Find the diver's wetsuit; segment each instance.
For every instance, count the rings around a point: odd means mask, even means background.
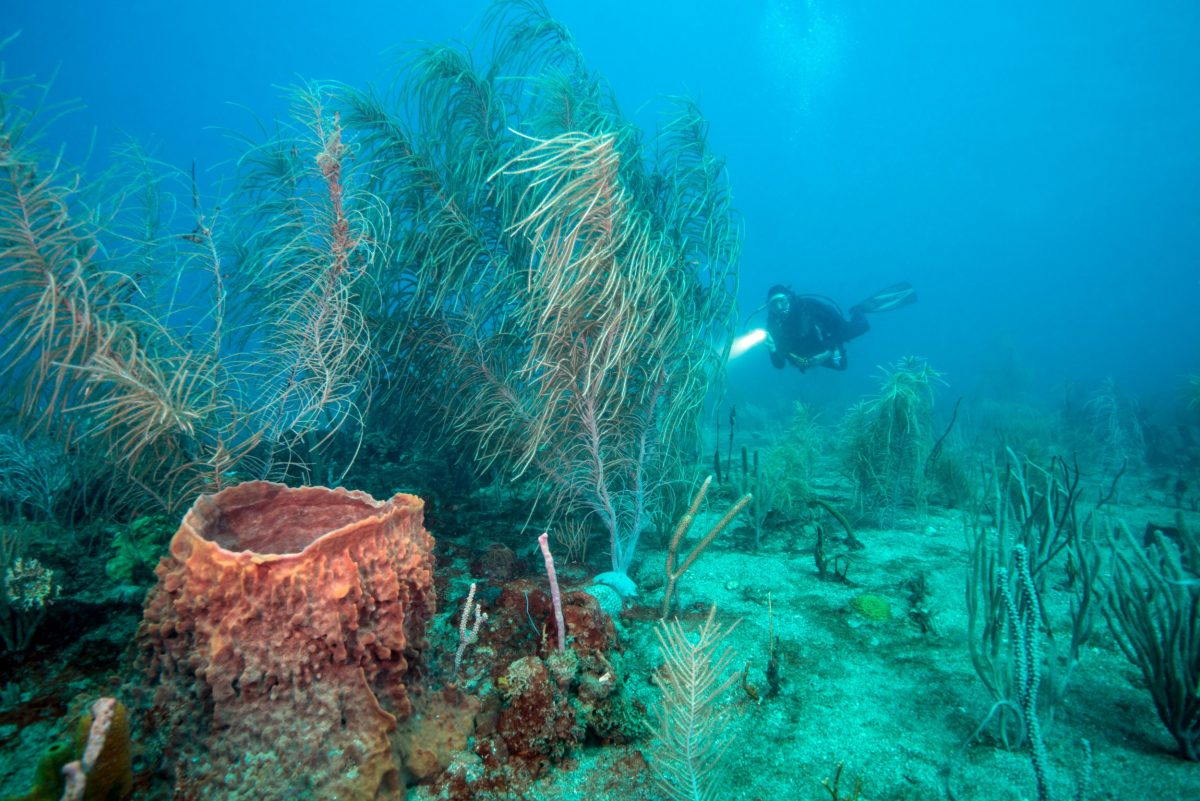
[[[784,369],[789,363],[803,371],[814,366],[822,366],[837,370],[845,370],[847,366],[844,344],[868,331],[870,326],[862,306],[851,307],[849,320],[845,319],[833,303],[812,296],[799,296],[784,287],[772,287],[769,296],[786,293],[788,309],[782,313],[772,306],[768,310],[768,331],[775,345],[770,352],[771,363],[778,369]]]

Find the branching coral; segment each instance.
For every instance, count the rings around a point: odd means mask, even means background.
[[[1098,445],[1098,462],[1105,472],[1114,472],[1129,464],[1137,465],[1144,461],[1145,445],[1136,403],[1120,394],[1113,378],[1109,377],[1103,381],[1087,402],[1086,407],[1091,418],[1093,438]]]
[[[695,432],[700,404],[720,368],[718,343],[729,340],[739,231],[720,162],[706,151],[704,122],[692,104],[676,102],[651,160],[599,81],[589,74],[567,33],[535,2],[498,3],[486,23],[495,47],[488,69],[477,68],[467,55],[441,46],[421,53],[410,63],[398,109],[380,96],[351,92],[344,120],[357,131],[361,158],[370,163],[371,188],[392,211],[390,260],[376,276],[377,286],[390,288],[368,314],[375,325],[393,388],[435,414],[460,450],[474,451],[481,466],[511,478],[532,477],[561,514],[590,513],[608,529],[614,570],[626,571],[654,506],[656,487],[677,477],[679,455]]]
[[[194,437],[196,423],[208,413],[209,401],[202,389],[212,384],[212,363],[177,350],[162,328],[126,301],[131,276],[103,262],[101,246],[102,225],[81,202],[80,178],[56,160],[44,168],[37,145],[37,103],[29,99],[42,89],[29,83],[7,81],[0,85],[3,113],[0,119],[0,298],[8,312],[0,325],[0,368],[20,397],[20,406],[27,428],[42,427],[69,441],[80,434],[103,437],[115,459],[124,462],[134,480],[144,480],[154,461],[170,450],[186,460],[179,450],[180,438]]]
[[[130,481],[169,507],[249,476],[340,482],[369,426],[385,439],[404,419],[419,419],[424,451],[475,453],[481,470],[546,482],[541,491],[562,514],[597,513],[610,531],[615,569],[626,570],[654,503],[655,487],[679,478],[680,455],[694,437],[701,402],[721,369],[721,344],[730,340],[740,231],[721,162],[707,151],[705,124],[693,104],[677,100],[652,149],[620,114],[605,85],[589,72],[568,34],[536,0],[499,2],[484,21],[493,56],[483,68],[459,48],[433,47],[415,54],[392,97],[332,84],[309,84],[296,91],[292,119],[271,136],[244,138],[234,196],[210,212],[193,179],[187,187],[193,216],[185,222],[164,218],[171,186],[148,156],[131,151],[116,210],[103,221],[81,201],[75,177],[59,166],[43,174],[25,132],[33,119],[8,86],[0,161],[0,291],[15,310],[0,326],[8,373],[20,389],[27,426],[42,422],[100,442]]]
[[[933,386],[941,380],[940,374],[924,361],[914,357],[908,357],[883,370],[879,395],[861,402],[852,409],[844,424],[846,444],[844,462],[854,482],[859,505],[870,511],[894,516],[899,508],[906,505],[920,508],[925,503],[924,462],[933,443],[932,428]]]
[[[319,87],[303,93],[300,114],[312,136],[311,181],[285,180],[291,194],[282,204],[252,186],[229,215],[240,223],[223,229],[201,211],[192,185],[196,222],[190,233],[164,237],[159,212],[163,181],[146,176],[140,190],[117,195],[116,209],[103,220],[84,201],[81,178],[57,160],[46,165],[37,144],[37,85],[5,80],[0,91],[0,297],[10,312],[0,324],[0,361],[19,402],[25,429],[46,428],[71,446],[84,438],[99,442],[124,477],[169,508],[179,505],[199,490],[221,488],[238,468],[268,473],[277,450],[293,450],[298,439],[318,431],[326,438],[347,420],[359,418],[369,396],[371,350],[355,287],[371,257],[369,227],[363,220],[370,201],[347,189],[346,151],[337,118],[324,113]],[[146,215],[141,244],[123,227],[127,215]],[[262,235],[230,244],[237,234],[265,222]],[[261,459],[247,461],[261,442],[268,445]],[[120,209],[121,200],[137,197],[132,210]]]

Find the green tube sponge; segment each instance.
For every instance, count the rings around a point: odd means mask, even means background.
[[[11,796],[0,799],[0,801],[58,801],[63,793],[65,781],[62,771],[64,765],[75,758],[74,748],[69,743],[59,742],[48,747],[39,761],[35,773],[34,784],[28,793],[20,796]]]

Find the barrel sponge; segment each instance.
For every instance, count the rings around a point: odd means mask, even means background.
[[[403,798],[390,739],[396,720],[412,713],[406,685],[425,646],[425,628],[435,611],[432,539],[423,526],[423,501],[405,493],[381,502],[364,493],[319,487],[290,488],[269,482],[250,482],[199,498],[188,512],[156,570],[159,580],[148,596],[138,637],[141,664],[155,687],[155,716],[170,725],[168,755],[174,758],[177,780],[201,797],[274,799],[292,797],[301,789],[324,798],[353,799]]]

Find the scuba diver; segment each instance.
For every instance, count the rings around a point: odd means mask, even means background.
[[[915,290],[908,282],[901,282],[878,292],[850,309],[849,319],[843,318],[841,311],[833,301],[814,295],[798,295],[783,285],[772,286],[767,293],[768,324],[766,340],[772,364],[779,370],[790,364],[804,372],[811,367],[821,366],[836,370],[845,370],[847,366],[845,343],[866,333],[870,327],[866,315],[900,308],[917,301]]]

